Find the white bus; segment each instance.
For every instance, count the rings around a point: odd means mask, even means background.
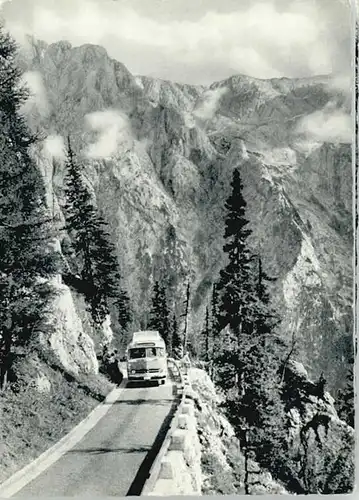
[[[159,385],[165,383],[167,376],[167,356],[165,343],[163,339],[157,331],[142,331],[133,333],[133,338],[126,351],[128,381],[157,381]]]

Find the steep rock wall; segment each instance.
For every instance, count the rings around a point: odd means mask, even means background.
[[[154,280],[159,279],[170,291],[171,306],[181,312],[187,279],[192,283],[191,334],[193,338],[203,325],[204,311],[213,281],[222,265],[224,203],[229,193],[233,168],[241,168],[253,237],[253,248],[261,251],[266,271],[279,278],[273,288],[275,303],[284,311],[283,334],[299,338],[301,359],[315,378],[324,371],[332,387],[340,385],[351,346],[352,321],[351,302],[352,298],[351,171],[350,145],[346,139],[324,141],[297,132],[301,120],[330,106],[338,112],[348,112],[349,107],[344,94],[331,88],[329,78],[260,80],[239,75],[206,88],[174,84],[145,77],[133,77],[123,65],[109,58],[102,48],[88,45],[73,48],[65,41],[48,46],[41,42],[32,41],[28,54],[22,60],[24,69],[38,72],[43,81],[47,107],[42,112],[36,107],[29,113],[32,123],[56,137],[71,134],[75,151],[86,159],[86,176],[100,207],[109,222],[116,242],[125,284],[130,292],[140,324],[146,324],[146,309]],[[49,161],[56,168],[48,178],[60,207],[63,171],[51,154]]]

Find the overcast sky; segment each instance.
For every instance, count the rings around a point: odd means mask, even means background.
[[[124,63],[133,74],[141,74],[190,83],[209,83],[239,73],[261,78],[286,76],[295,77],[333,73],[349,73],[351,62],[351,19],[350,0],[121,0],[0,0],[7,27],[20,42],[25,32],[50,43],[64,38],[75,45],[86,43],[102,44],[111,56]]]

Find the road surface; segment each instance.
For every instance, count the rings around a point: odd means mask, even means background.
[[[170,419],[175,409],[172,382],[168,381],[162,386],[146,385],[126,386],[119,399],[93,429],[71,450],[64,455],[55,463],[16,494],[17,497],[40,496],[123,496],[140,494],[149,469],[163,440]]]

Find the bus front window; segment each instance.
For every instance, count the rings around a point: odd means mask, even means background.
[[[151,358],[157,357],[156,356],[156,349],[154,348],[148,348],[147,350],[146,357]]]
[[[129,359],[138,359],[145,358],[146,354],[146,352],[144,348],[134,348],[136,349],[131,349],[129,352]]]

